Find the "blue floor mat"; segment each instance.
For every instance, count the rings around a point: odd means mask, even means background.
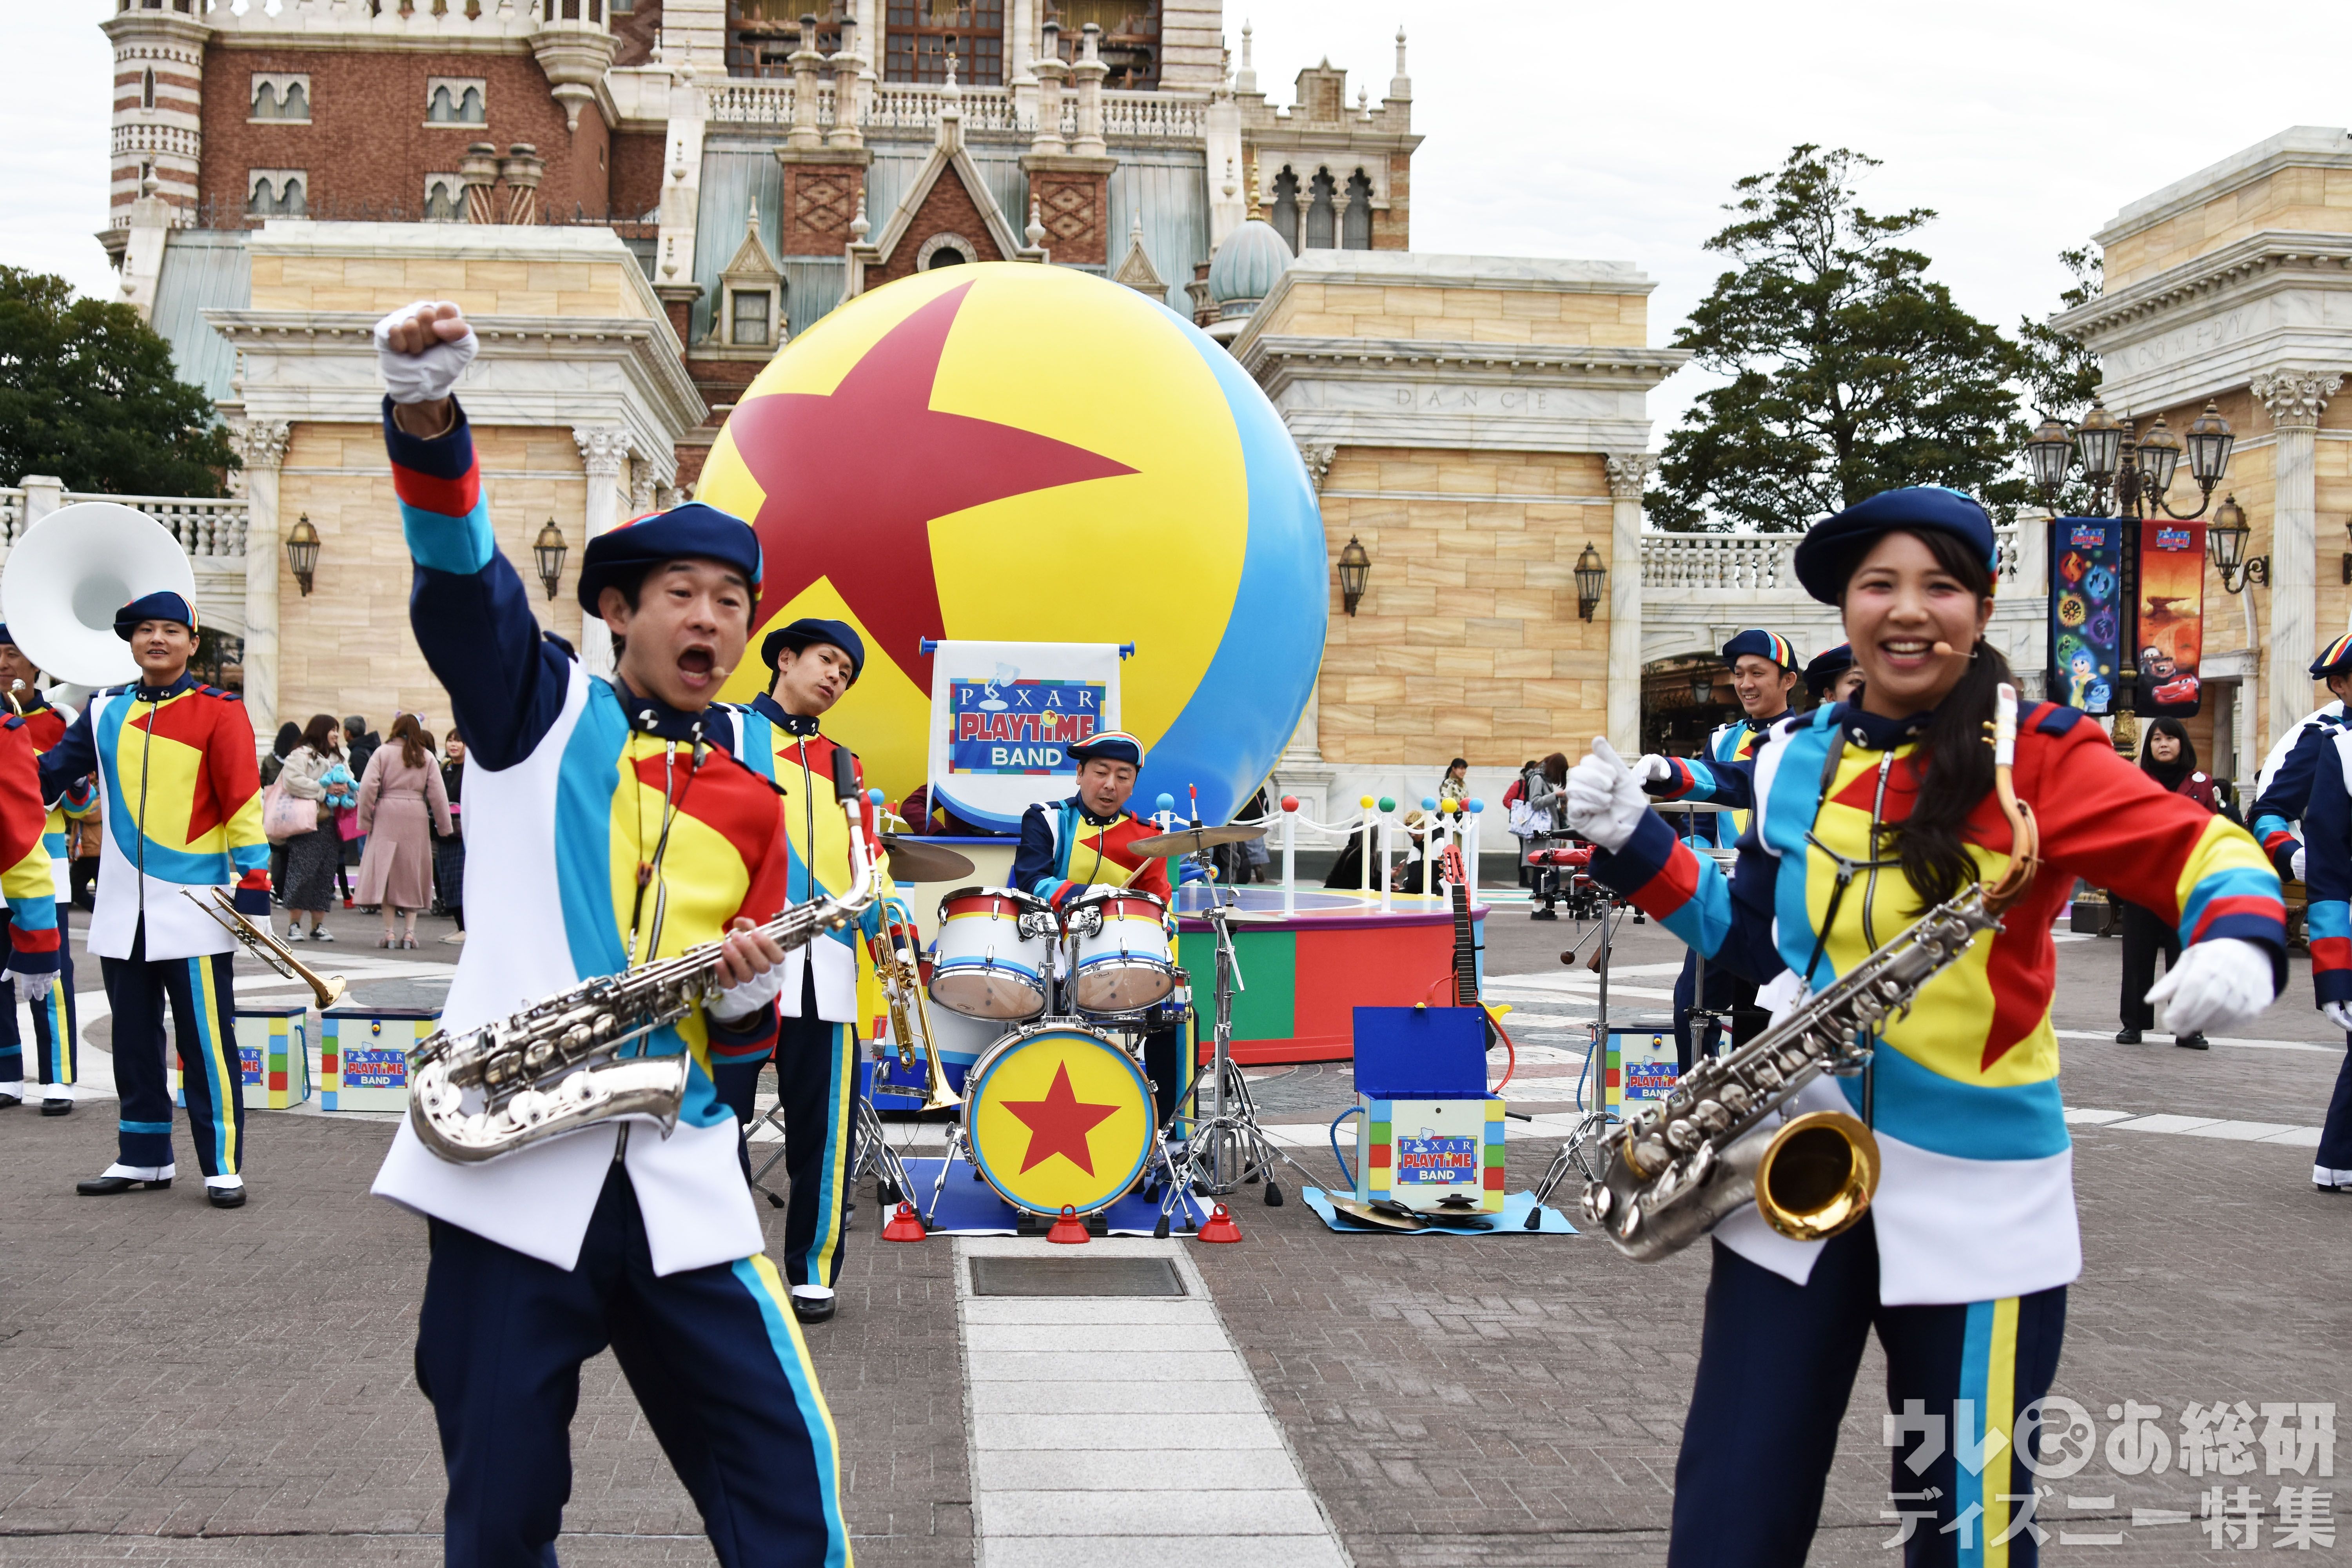
[[[1307,1186],[1301,1195],[1329,1228],[1337,1232],[1408,1237],[1444,1235],[1465,1236],[1522,1236],[1529,1234],[1579,1235],[1556,1203],[1546,1204],[1538,1231],[1528,1232],[1524,1225],[1533,1202],[1533,1193],[1527,1191],[1507,1194],[1501,1213],[1494,1217],[1494,1229],[1486,1231],[1433,1225],[1422,1231],[1403,1231],[1360,1224],[1337,1212],[1324,1190]]]
[[[1016,1211],[982,1181],[977,1180],[971,1166],[960,1157],[953,1160],[934,1216],[926,1226],[935,1233],[973,1236],[1004,1236],[1016,1234]],[[1106,1215],[1110,1234],[1150,1237],[1154,1233],[1160,1213],[1159,1202],[1130,1194],[1111,1205]],[[910,1191],[906,1194],[920,1212],[929,1210],[942,1163],[940,1159],[905,1159]],[[1171,1234],[1184,1234],[1188,1212],[1194,1230],[1209,1213],[1208,1201],[1187,1194],[1171,1216]]]

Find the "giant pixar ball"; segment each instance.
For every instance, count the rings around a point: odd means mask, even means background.
[[[1136,800],[1197,788],[1203,819],[1223,822],[1264,780],[1302,714],[1319,665],[1328,620],[1324,538],[1316,499],[1297,447],[1264,393],[1222,348],[1173,311],[1123,286],[1066,268],[1001,262],[929,270],[849,300],[795,338],[751,384],[718,437],[697,489],[698,498],[754,521],[765,557],[753,651],[770,628],[808,615],[854,625],[868,648],[864,674],[826,721],[826,731],[861,753],[868,778],[897,797],[925,782],[933,673],[924,638],[1135,645],[1121,670],[1120,721],[1150,753]],[[769,679],[754,657],[728,681],[723,696],[747,701]]]

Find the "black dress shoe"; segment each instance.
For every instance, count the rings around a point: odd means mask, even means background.
[[[2115,1037],[2116,1043],[2122,1045],[2135,1045],[2143,1043],[2143,1031],[2137,1027],[2126,1027],[2120,1030]]]
[[[0,1091],[0,1110],[16,1106],[22,1103],[22,1095],[13,1091]]]
[[[246,1188],[240,1187],[226,1189],[207,1186],[206,1193],[207,1198],[212,1206],[222,1209],[232,1209],[244,1206],[247,1200]]]
[[[95,1178],[82,1180],[77,1184],[77,1192],[82,1195],[116,1195],[140,1189],[159,1191],[168,1189],[172,1184],[172,1178],[145,1179],[119,1175],[102,1175]]]
[[[2340,1194],[2347,1190],[2342,1186],[2318,1183],[2315,1183],[2315,1191],[2325,1194]]]
[[[837,1306],[837,1297],[814,1298],[793,1294],[791,1298],[793,1311],[797,1321],[803,1324],[815,1324],[829,1321],[835,1317]]]
[[[2203,1051],[2210,1048],[2208,1041],[2201,1032],[2193,1032],[2177,1037],[2175,1043],[2178,1047]]]
[[[74,1103],[71,1100],[43,1100],[40,1114],[46,1117],[64,1116],[71,1113]]]

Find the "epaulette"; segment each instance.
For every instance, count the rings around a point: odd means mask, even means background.
[[[199,683],[194,689],[197,694],[228,701],[241,701],[241,693]]]
[[[5,721],[5,729],[15,730],[23,727],[26,722],[26,718],[22,715],[11,715]]]
[[[2020,721],[2030,726],[2034,731],[2054,737],[2065,736],[2089,717],[2084,711],[2059,704],[2020,699]]]

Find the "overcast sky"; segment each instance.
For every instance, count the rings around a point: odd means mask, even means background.
[[[1772,167],[1800,141],[1849,146],[1882,159],[1865,199],[1882,211],[1927,205],[1941,215],[1916,240],[1965,307],[2011,331],[2021,314],[2046,312],[2066,279],[2054,260],[2131,200],[2294,124],[2344,125],[2349,118],[2341,47],[2352,27],[2333,7],[2298,11],[2291,42],[2249,55],[2239,26],[2223,69],[2204,72],[2202,38],[2227,13],[2168,0],[2124,7],[1984,2],[1966,7],[1814,3],[1565,4],[1563,0],[1466,0],[1409,10],[1356,0],[1231,0],[1226,25],[1237,64],[1242,22],[1252,21],[1260,87],[1286,103],[1296,70],[1326,56],[1380,98],[1391,73],[1396,26],[1408,27],[1416,128],[1426,137],[1412,170],[1412,244],[1417,250],[1632,260],[1654,279],[1651,342],[1662,347],[1720,268],[1703,248],[1734,179]],[[0,235],[0,262],[64,273],[87,292],[111,291],[112,276],[92,235],[104,220],[110,51],[96,24],[112,6],[89,0],[13,0],[3,32],[18,64],[0,109],[0,143],[10,147],[9,221]],[[1653,397],[1661,437],[1698,387],[1686,371]]]

